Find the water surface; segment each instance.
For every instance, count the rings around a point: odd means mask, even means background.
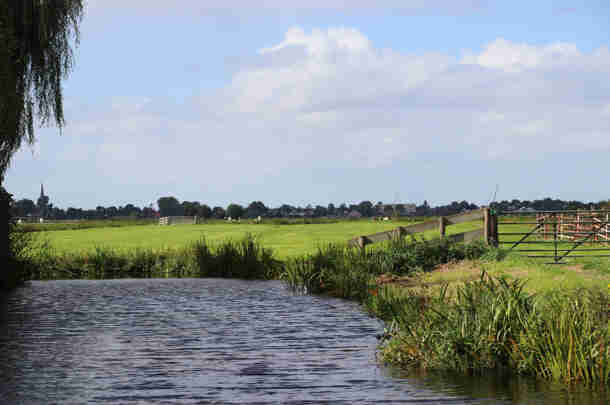
[[[382,332],[383,325],[363,312],[356,304],[339,299],[293,295],[278,282],[254,282],[220,279],[64,281],[34,282],[2,298],[0,305],[0,404],[97,403],[143,404],[198,403],[300,404],[319,403],[355,404],[378,403],[441,404],[547,404],[576,403],[580,405],[606,403],[606,397],[588,392],[570,392],[533,383],[529,380],[454,378],[427,376],[405,376],[402,372],[378,365],[375,359],[376,335]]]

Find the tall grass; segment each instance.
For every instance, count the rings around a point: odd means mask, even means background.
[[[287,261],[281,277],[291,289],[311,293],[329,293],[335,296],[354,299],[362,299],[367,296],[369,288],[374,282],[375,276],[386,273],[401,275],[409,275],[424,271],[429,271],[441,264],[466,258],[476,259],[486,252],[486,246],[478,242],[470,244],[459,244],[447,239],[434,239],[430,240],[397,238],[387,242],[376,248],[362,251],[339,244],[331,244],[319,247],[316,253]]]
[[[41,280],[58,279],[94,279],[139,278],[225,277],[249,279],[268,279],[277,278],[281,268],[281,263],[274,259],[272,250],[263,247],[254,236],[248,234],[238,240],[229,240],[209,246],[203,238],[182,249],[137,249],[125,251],[101,247],[97,247],[93,252],[84,252],[79,254],[57,253],[44,241],[36,248],[28,259],[30,271],[29,278]]]
[[[519,280],[509,281],[488,276],[483,272],[480,279],[459,286],[451,298],[444,287],[436,296],[421,296],[393,291],[387,287],[367,300],[367,306],[381,317],[392,322],[392,326],[380,351],[381,356],[386,362],[410,368],[457,371],[477,376],[489,370],[501,369],[567,383],[580,382],[590,385],[610,385],[610,336],[608,329],[608,295],[600,291],[590,290],[558,291],[538,296],[524,292],[524,282]]]
[[[240,240],[228,240],[215,247],[210,247],[203,237],[188,248],[193,253],[199,277],[219,277],[249,279],[277,279],[281,271],[281,263],[273,258],[273,251],[262,246],[254,236],[248,234]]]

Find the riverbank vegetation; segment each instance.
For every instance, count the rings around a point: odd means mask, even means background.
[[[38,246],[30,246],[23,261],[28,263],[27,272],[29,278],[37,280],[68,279],[159,278],[212,277],[251,279],[277,279],[281,271],[281,262],[274,258],[272,250],[262,246],[254,236],[247,234],[242,239],[229,239],[217,244],[210,243],[203,237],[181,248],[119,250],[106,247],[99,247],[92,251],[73,253],[55,251],[46,241],[38,242]]]

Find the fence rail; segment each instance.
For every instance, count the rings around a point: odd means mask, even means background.
[[[449,226],[479,220],[485,220],[485,224],[483,228],[451,235],[447,237],[457,242],[467,242],[483,237],[488,241],[493,234],[491,223],[493,217],[489,215],[489,210],[485,208],[468,212],[440,218],[408,226],[400,226],[392,230],[368,235],[359,236],[348,241],[348,246],[364,248],[367,245],[390,240],[394,238],[407,236],[432,230],[439,229],[439,236],[446,236],[446,227]]]

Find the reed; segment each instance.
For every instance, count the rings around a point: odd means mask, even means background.
[[[384,361],[407,368],[456,371],[473,375],[480,375],[490,370],[505,370],[562,382],[568,384],[577,382],[592,385],[607,386],[610,382],[609,362],[610,358],[608,324],[608,295],[600,291],[590,290],[575,290],[536,295],[525,292],[523,281],[494,278],[482,272],[480,279],[458,286],[454,294],[449,296],[447,288],[443,288],[434,296],[398,293],[387,287],[381,288],[379,293],[368,298],[365,303],[370,310],[392,323],[379,353]]]
[[[188,248],[194,255],[199,277],[216,277],[250,279],[273,279],[278,278],[282,267],[281,262],[273,258],[273,251],[262,246],[255,236],[247,233],[241,240],[227,240],[216,247],[211,247],[203,237]]]

